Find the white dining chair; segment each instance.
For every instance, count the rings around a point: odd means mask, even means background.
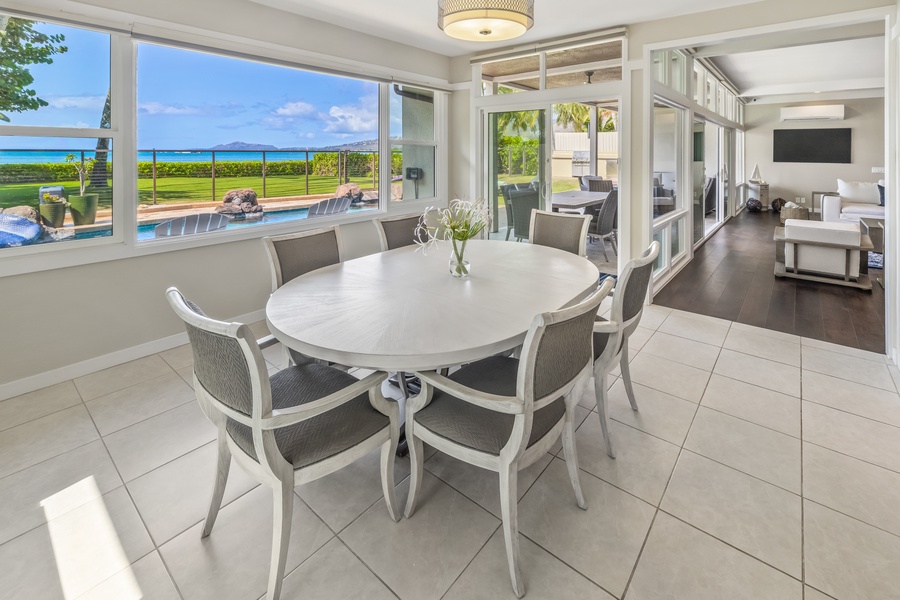
[[[421,215],[417,213],[413,215],[404,215],[396,217],[387,217],[377,218],[373,220],[378,234],[382,252],[415,244],[415,240],[416,230],[420,221]]]
[[[586,247],[588,231],[592,220],[592,215],[557,213],[539,210],[532,210],[530,229],[531,235],[530,242],[534,244],[557,248],[583,257],[587,256]]]
[[[423,443],[458,459],[499,473],[502,523],[512,587],[518,597],[524,596],[525,587],[520,568],[517,517],[517,472],[541,459],[561,435],[569,474],[578,506],[584,510],[587,506],[581,489],[574,437],[574,408],[578,398],[573,393],[580,381],[589,379],[592,362],[592,328],[601,301],[610,291],[613,283],[608,280],[595,293],[573,307],[536,315],[526,337],[520,359],[494,356],[466,365],[446,378],[435,371],[417,372],[423,386],[420,394],[410,399],[406,409],[406,433],[411,455],[411,480],[405,514],[408,518],[413,516],[423,476]]]
[[[399,437],[400,415],[397,403],[386,400],[380,392],[386,373],[376,372],[361,380],[333,367],[311,363],[286,368],[269,377],[260,348],[246,324],[217,321],[210,318],[172,286],[166,293],[169,303],[185,324],[193,352],[194,387],[198,403],[218,431],[218,455],[213,493],[200,537],[210,536],[221,505],[232,459],[259,482],[273,488],[274,505],[271,562],[266,599],[277,600],[281,591],[289,543],[295,487],[333,473],[380,447],[382,488],[390,518],[396,521],[400,518],[395,496],[394,459]]]
[[[608,400],[608,374],[618,363],[621,368],[621,377],[631,406],[634,411],[638,410],[637,404],[631,381],[628,352],[628,339],[639,325],[653,269],[654,262],[659,254],[660,246],[659,242],[653,241],[648,249],[639,257],[628,262],[619,276],[613,296],[612,306],[608,320],[598,318],[594,325],[593,345],[594,359],[594,380],[596,403],[602,431],[608,454],[611,458],[616,458],[609,431]]]
[[[342,262],[340,229],[336,226],[301,232],[262,237],[268,255],[273,292],[288,282],[308,272]],[[303,364],[309,362],[323,362],[284,346],[284,364]]]

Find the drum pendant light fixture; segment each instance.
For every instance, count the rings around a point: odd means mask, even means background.
[[[534,0],[438,0],[438,26],[448,35],[458,39],[472,41],[499,41],[511,39],[520,36],[534,25]]]

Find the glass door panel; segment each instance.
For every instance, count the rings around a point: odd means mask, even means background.
[[[523,196],[523,203],[535,203],[534,208],[543,209],[546,205],[546,158],[548,154],[546,146],[545,123],[546,110],[532,110],[489,113],[487,121],[488,133],[488,179],[487,190],[493,217],[491,239],[528,239],[528,223],[524,222],[516,229],[515,211],[506,196],[511,191],[535,192]],[[522,214],[530,211],[521,210]]]

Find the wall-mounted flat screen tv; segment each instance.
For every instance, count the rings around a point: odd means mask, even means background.
[[[774,130],[773,162],[822,163],[851,163],[851,128],[829,128],[827,129],[796,129]]]

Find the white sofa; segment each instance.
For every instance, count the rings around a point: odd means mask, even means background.
[[[784,226],[784,237],[787,242],[784,249],[785,266],[788,271],[793,270],[797,260],[797,269],[801,272],[841,277],[859,278],[860,272],[860,250],[850,250],[849,257],[846,248],[818,246],[814,243],[824,243],[852,247],[860,245],[861,238],[859,225],[845,221],[828,223],[817,221],[787,219]]]
[[[868,217],[885,218],[885,207],[881,205],[881,193],[877,187],[885,185],[883,180],[877,183],[867,182],[847,182],[838,178],[838,195],[824,195],[822,199],[822,220],[826,222],[858,222],[860,218]]]

